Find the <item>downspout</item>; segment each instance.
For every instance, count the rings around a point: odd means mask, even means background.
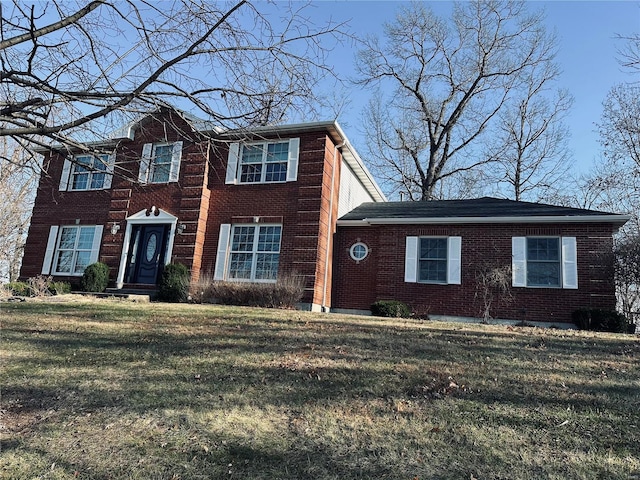
[[[339,144],[334,146],[334,151],[333,158],[334,162],[332,171],[331,184],[329,210],[329,214],[326,244],[325,270],[324,275],[324,282],[323,295],[321,309],[322,312],[328,312],[329,310],[326,305],[327,291],[328,270],[330,258],[330,246],[333,227],[332,223],[333,217],[334,192],[335,184],[335,177],[337,168],[338,168],[336,163],[338,150],[345,146],[345,141]]]

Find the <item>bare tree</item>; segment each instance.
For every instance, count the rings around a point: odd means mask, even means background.
[[[242,127],[280,122],[289,115],[308,113],[313,109],[317,82],[332,71],[326,65],[327,54],[333,43],[341,38],[343,25],[330,22],[321,26],[311,21],[306,12],[309,5],[241,1],[213,2],[205,0],[179,0],[158,2],[147,0],[108,1],[104,0],[35,2],[30,5],[20,0],[0,3],[0,136],[10,137],[28,151],[54,142],[68,148],[88,149],[83,140],[103,140],[108,132],[139,115],[159,107],[175,106],[211,121],[217,127]],[[15,161],[10,156],[2,161]]]
[[[34,198],[36,181],[37,177],[34,170],[21,168],[22,161],[19,157],[26,153],[14,143],[3,137],[0,141],[0,150],[3,156],[12,158],[13,162],[0,162],[0,195],[4,200],[0,207],[0,281],[13,281],[18,278],[24,243],[31,214],[32,203]]]
[[[603,112],[601,121],[598,125],[599,134],[605,158],[614,165],[628,169],[628,172],[638,174],[640,168],[640,86],[629,84],[621,84],[612,88],[603,104]]]
[[[602,149],[602,156],[590,173],[583,179],[581,192],[590,197],[593,207],[630,214],[632,218],[622,231],[622,236],[630,239],[640,235],[640,87],[637,82],[640,71],[640,52],[638,48],[640,37],[620,37],[628,41],[627,47],[619,51],[619,64],[630,68],[630,82],[618,84],[611,88],[603,103],[603,113],[600,121],[597,125]]]
[[[621,311],[630,322],[638,324],[640,312],[640,235],[619,240],[616,245],[613,253],[615,261],[615,279],[617,295]]]
[[[558,89],[553,91],[552,85],[558,75],[558,71],[554,65],[548,62],[531,69],[523,85],[499,114],[494,138],[489,143],[488,157],[494,159],[495,163],[491,168],[493,176],[499,185],[506,185],[502,192],[514,200],[548,201],[567,185],[567,174],[571,168],[572,162],[568,150],[569,130],[563,122],[573,103],[573,97],[565,90]]]
[[[637,33],[629,36],[618,35],[617,38],[623,41],[623,46],[618,49],[618,61],[623,67],[636,72],[640,71],[640,34]]]
[[[437,196],[437,184],[481,167],[493,159],[482,156],[482,141],[499,112],[504,109],[511,94],[530,74],[530,70],[553,61],[555,40],[543,29],[541,13],[530,14],[522,1],[468,1],[454,5],[451,21],[441,19],[422,3],[414,3],[400,9],[394,22],[385,24],[385,39],[368,38],[358,56],[359,84],[379,89],[366,115],[365,125],[373,142],[370,149],[377,159],[378,166],[388,168],[387,178],[393,191],[406,190],[412,199],[428,200]],[[390,92],[388,96],[381,95],[382,91]]]

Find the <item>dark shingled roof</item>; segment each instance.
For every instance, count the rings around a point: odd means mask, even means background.
[[[393,202],[368,202],[363,204],[341,217],[339,221],[351,221],[385,219],[408,219],[481,218],[542,217],[610,217],[612,222],[622,224],[626,222],[627,216],[591,210],[557,206],[488,197],[463,200],[445,200]]]

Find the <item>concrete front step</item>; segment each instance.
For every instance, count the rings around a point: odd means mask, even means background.
[[[107,288],[104,293],[96,294],[96,296],[103,297],[112,297],[124,299],[137,302],[148,302],[155,297],[157,290],[155,289],[147,289],[125,288],[121,289],[113,288]]]

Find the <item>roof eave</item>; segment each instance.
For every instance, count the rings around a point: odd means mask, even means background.
[[[340,146],[343,158],[352,169],[372,197],[375,202],[387,202],[386,197],[378,185],[342,129],[336,120],[332,121],[321,121],[271,126],[255,127],[247,129],[237,130],[230,130],[220,134],[221,137],[225,137],[231,140],[241,140],[248,136],[253,137],[268,136],[272,135],[281,136],[321,130],[328,132],[334,142]]]
[[[631,217],[628,215],[611,214],[613,215],[592,215],[570,216],[512,216],[490,217],[432,217],[412,218],[408,217],[398,218],[366,218],[359,220],[338,220],[337,224],[341,226],[395,225],[420,224],[477,224],[516,223],[520,224],[527,223],[539,223],[543,224],[556,223],[609,223],[620,227],[626,223]]]

